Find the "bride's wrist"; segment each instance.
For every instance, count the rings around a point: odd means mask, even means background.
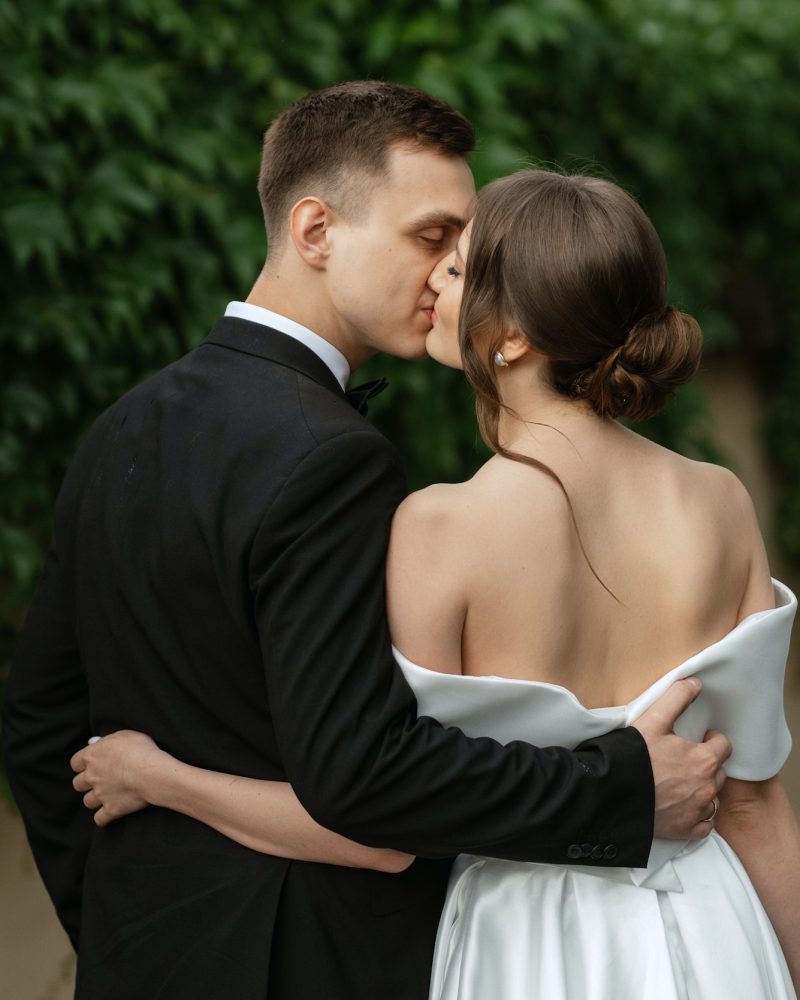
[[[149,805],[169,808],[174,797],[176,778],[182,764],[165,751],[159,749],[153,753],[152,758],[143,769],[136,790]]]

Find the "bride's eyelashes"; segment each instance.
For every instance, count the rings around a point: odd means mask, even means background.
[[[453,265],[447,266],[447,272],[450,276],[455,277],[461,276],[461,272]]]

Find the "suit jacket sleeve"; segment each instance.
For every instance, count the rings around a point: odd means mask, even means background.
[[[10,784],[20,809],[37,866],[60,919],[76,950],[79,935],[83,873],[93,829],[92,817],[71,785],[70,756],[85,743],[89,735],[89,709],[88,692],[62,578],[62,569],[54,541],[47,554],[44,569],[18,643],[3,699],[3,739],[6,767]]]
[[[462,851],[512,859],[567,862],[569,846],[581,842],[615,844],[617,865],[645,866],[651,844],[654,802],[652,773],[645,744],[636,730],[622,729],[571,751],[555,747],[538,749],[522,742],[503,746],[488,738],[472,739],[429,718],[417,718],[414,698],[392,656],[385,615],[385,556],[392,514],[406,492],[399,461],[392,447],[371,428],[350,432],[315,446],[295,468],[264,517],[252,549],[251,584],[274,724],[287,774],[303,804],[320,823],[364,844],[395,847],[425,857],[449,856]]]

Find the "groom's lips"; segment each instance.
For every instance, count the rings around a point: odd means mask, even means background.
[[[427,307],[422,309],[426,315],[430,324],[433,325],[436,319],[435,307]]]

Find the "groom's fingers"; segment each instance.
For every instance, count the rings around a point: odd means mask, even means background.
[[[654,738],[671,732],[677,719],[695,699],[701,690],[701,681],[693,677],[676,681],[633,724],[646,738]]]
[[[725,735],[718,731],[714,730],[709,730],[706,734],[703,741],[704,745],[712,750],[719,762],[719,766],[715,774],[714,778],[717,794],[724,785],[727,775],[722,765],[730,756],[732,751],[732,747],[730,742]]]
[[[704,736],[703,743],[714,751],[722,764],[731,755],[732,749],[730,742],[724,734],[716,730],[708,730]]]

